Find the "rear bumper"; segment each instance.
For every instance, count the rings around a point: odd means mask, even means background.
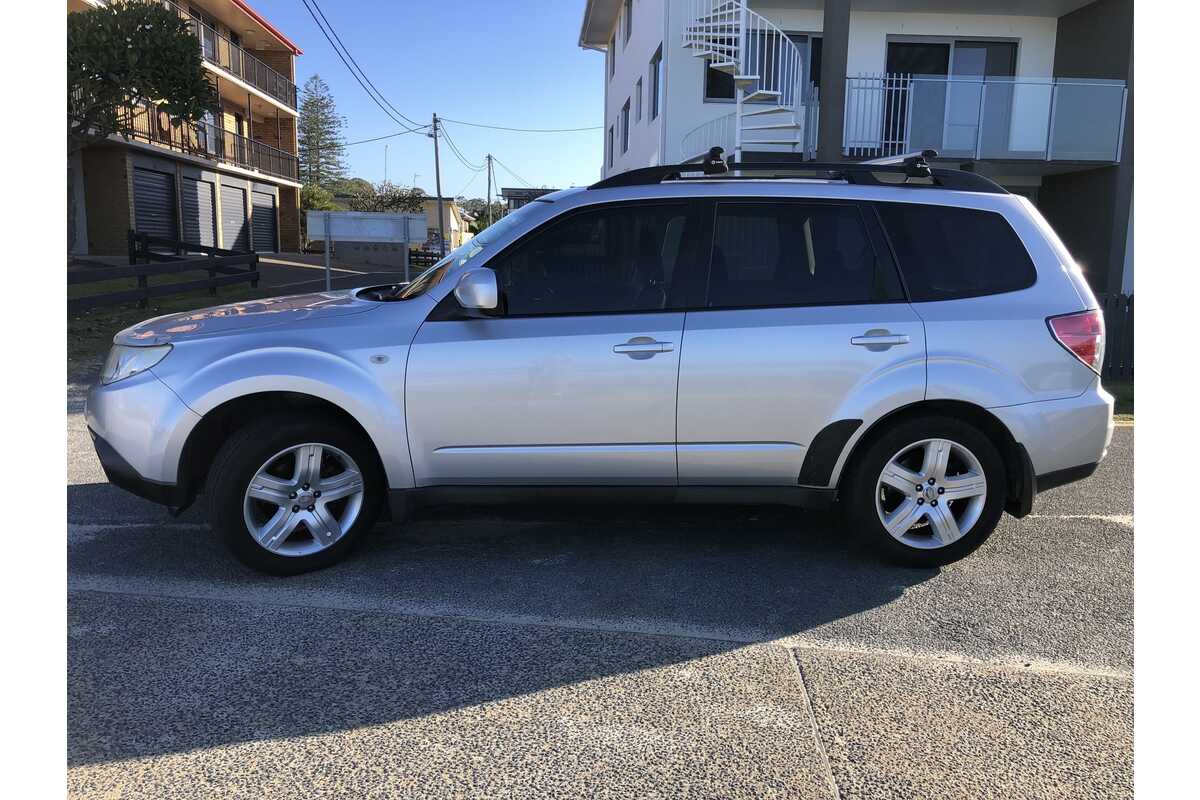
[[[1113,430],[1113,398],[1101,388],[1098,377],[1091,387],[1079,396],[989,409],[1009,430],[1016,441],[1026,449],[1033,473],[1038,477],[1038,490],[1085,477],[1090,471],[1075,478],[1069,477],[1097,464],[1102,460],[1111,441]]]

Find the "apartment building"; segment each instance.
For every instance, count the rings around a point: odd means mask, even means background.
[[[713,145],[740,160],[861,160],[933,148],[943,164],[980,172],[1033,201],[1056,228],[1099,293],[1133,292],[1133,87],[1133,0],[586,0],[578,44],[605,53],[603,177],[641,166],[699,160]]]
[[[124,136],[115,136],[76,155],[72,171],[76,199],[74,252],[107,255],[126,253],[128,230],[233,250],[296,251],[300,249],[300,191],[297,138],[298,96],[295,80],[295,59],[303,51],[244,0],[148,1],[161,3],[184,19],[195,34],[204,67],[219,96],[219,109],[198,123],[181,123],[153,106],[133,110]],[[68,0],[68,14],[104,5],[100,0]]]

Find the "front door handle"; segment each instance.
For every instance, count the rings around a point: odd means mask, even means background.
[[[641,360],[650,358],[659,353],[673,351],[673,343],[669,342],[658,341],[648,336],[631,337],[627,342],[614,345],[612,349],[614,353],[627,355],[632,358]]]
[[[862,335],[851,337],[850,344],[857,346],[863,346],[873,351],[885,350],[898,345],[908,344],[911,340],[908,334],[893,334],[885,329],[872,329]]]

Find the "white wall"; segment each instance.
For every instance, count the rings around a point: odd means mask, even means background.
[[[664,112],[659,121],[649,123],[649,101],[645,101],[643,120],[631,122],[630,151],[622,157],[617,129],[613,173],[657,163],[673,163],[681,160],[680,142],[695,127],[735,111],[733,102],[704,102],[704,62],[681,44],[690,9],[689,0],[633,0],[634,26],[630,44],[623,46],[618,22],[616,76],[609,81],[606,71],[605,126],[603,134],[618,121],[621,108],[640,74],[649,92],[648,61],[661,41],[664,52]],[[1040,17],[949,13],[851,12],[847,73],[851,75],[885,72],[888,36],[922,36],[1013,39],[1017,41],[1017,77],[1046,78],[1052,75],[1057,23],[1055,16]],[[823,12],[781,0],[751,1],[751,7],[787,32],[821,33],[823,26]],[[1032,107],[1014,114],[1014,122],[1045,119],[1035,106],[1048,102],[1048,93],[1038,87],[1025,87],[1013,103]],[[1043,127],[1013,138],[1044,142],[1045,132]],[[609,174],[606,159],[603,174]]]
[[[660,43],[664,43],[664,18],[667,0],[632,0],[633,15],[632,30],[628,44],[623,41],[623,25],[619,20],[616,27],[615,60],[615,74],[609,79],[608,53],[605,62],[605,120],[602,134],[605,148],[602,176],[626,171],[630,169],[662,163],[661,143],[663,110],[655,121],[650,119],[651,109],[649,63]],[[620,114],[626,99],[631,99],[629,149],[625,154],[621,152]],[[609,127],[614,128],[614,168],[608,169],[607,139]],[[636,83],[642,79],[642,118],[637,118]],[[668,73],[664,64],[663,75]]]

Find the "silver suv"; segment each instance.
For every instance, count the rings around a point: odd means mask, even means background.
[[[753,164],[719,175],[722,164],[652,167],[543,197],[499,221],[408,284],[250,301],[152,319],[120,332],[86,409],[95,446],[110,482],[179,511],[205,494],[210,522],[242,561],[264,571],[295,574],[343,559],[384,513],[398,523],[414,508],[431,503],[575,500],[708,503],[775,503],[806,507],[841,506],[849,528],[898,561],[929,566],[960,558],[984,542],[1004,512],[1023,517],[1039,491],[1088,476],[1104,455],[1112,433],[1112,399],[1099,385],[1105,333],[1096,300],[1061,241],[1031,203],[974,174],[934,168],[914,158],[901,165]]]

